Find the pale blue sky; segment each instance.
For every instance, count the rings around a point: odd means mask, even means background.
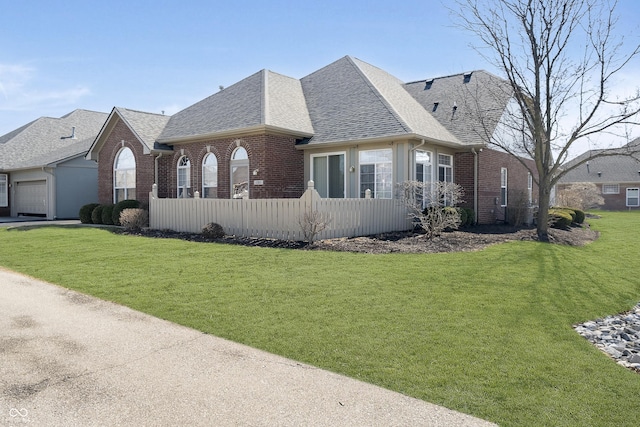
[[[218,91],[219,85],[228,86],[264,68],[296,78],[300,78],[346,55],[351,55],[386,70],[402,80],[409,81],[479,69],[500,73],[469,47],[470,35],[453,26],[448,12],[440,0],[342,0],[298,1],[288,0],[182,1],[146,0],[76,1],[0,0],[0,136],[41,116],[59,117],[77,108],[109,112],[114,105],[145,111],[171,114]],[[626,34],[636,32],[640,16],[640,4],[633,0],[621,0],[618,10],[621,16],[619,31]],[[630,69],[628,84],[638,85],[635,80],[640,78],[640,64],[634,63]]]

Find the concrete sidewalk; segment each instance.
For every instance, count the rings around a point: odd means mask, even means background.
[[[120,306],[0,269],[0,425],[67,426],[211,426],[215,425],[270,426],[488,426],[493,424],[368,384],[170,323]]]

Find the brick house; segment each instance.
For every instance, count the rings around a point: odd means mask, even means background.
[[[262,70],[169,117],[118,108],[114,108],[86,157],[99,162],[99,203],[112,203],[129,197],[145,202],[155,181],[159,197],[171,198],[194,197],[197,191],[202,198],[299,198],[311,179],[322,198],[362,198],[368,188],[374,198],[394,198],[396,184],[406,180],[444,180],[459,183],[465,189],[465,205],[474,209],[481,224],[507,220],[506,209],[519,193],[527,195],[527,202],[532,202],[533,180],[523,163],[535,170],[533,163],[487,147],[485,135],[494,132],[510,97],[487,98],[480,109],[475,96],[488,83],[501,81],[496,77],[482,71],[409,83],[405,83],[376,67],[348,55],[300,79]],[[489,120],[479,121],[479,108],[484,114]]]
[[[625,155],[617,155],[601,157],[594,157],[604,150],[590,150],[568,162],[565,166],[570,167],[579,164],[576,168],[568,172],[561,178],[556,187],[556,193],[574,184],[591,183],[595,184],[604,200],[604,204],[600,208],[608,210],[623,210],[640,208],[640,160],[636,157]],[[619,149],[623,152],[630,147],[636,147],[640,142],[640,137]]]

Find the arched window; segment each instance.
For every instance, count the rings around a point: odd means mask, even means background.
[[[136,163],[134,155],[131,149],[125,146],[116,156],[114,164],[114,203],[117,203],[123,200],[136,198]]]
[[[217,198],[218,176],[218,166],[217,159],[215,155],[210,153],[205,156],[203,161],[202,170],[203,181],[202,186],[202,198]]]
[[[232,198],[237,199],[242,198],[249,199],[249,160],[247,151],[242,147],[238,147],[233,153],[230,166],[231,166],[231,190]]]
[[[177,198],[186,198],[190,197],[191,182],[190,178],[191,174],[191,167],[189,158],[187,156],[183,156],[178,160],[177,173]]]

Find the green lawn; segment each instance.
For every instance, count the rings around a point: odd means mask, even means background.
[[[350,376],[504,425],[519,426],[635,426],[640,412],[640,375],[622,368],[573,331],[572,324],[629,309],[640,300],[640,280],[637,269],[640,252],[640,212],[601,213],[603,218],[589,222],[602,233],[598,242],[579,248],[529,242],[510,242],[472,253],[406,255],[402,254],[376,255],[241,247],[117,235],[101,229],[41,227],[25,231],[0,229],[0,265],[5,267],[131,307],[200,330]]]

